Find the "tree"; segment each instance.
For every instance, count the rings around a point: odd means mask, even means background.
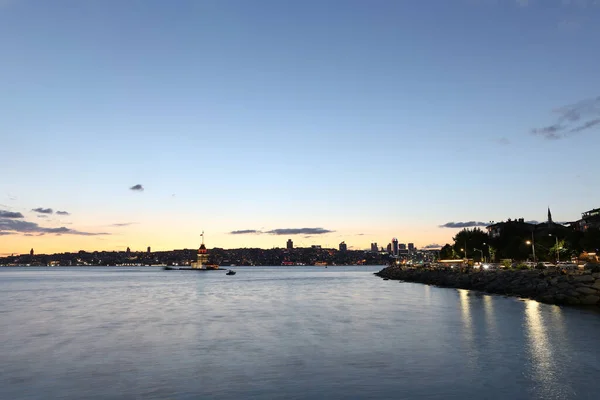
[[[454,252],[453,248],[450,244],[446,244],[441,248],[440,252],[440,256],[439,254],[440,259],[454,259],[455,252]]]
[[[453,247],[456,253],[463,257],[468,258],[469,255],[475,255],[480,256],[479,250],[483,252],[484,257],[489,257],[487,243],[489,243],[490,239],[487,233],[478,228],[469,229],[465,228],[458,232],[453,239],[455,243]],[[478,249],[477,252],[473,249]]]

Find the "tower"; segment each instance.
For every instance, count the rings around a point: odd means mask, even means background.
[[[398,251],[399,249],[398,244],[398,240],[397,238],[393,238],[392,241],[392,254],[395,256],[397,256],[399,252]]]
[[[192,268],[197,269],[218,269],[218,265],[209,265],[208,263],[209,255],[204,243],[204,231],[200,236],[202,237],[202,242],[197,252],[197,258],[196,262],[191,263]]]
[[[551,212],[549,206],[548,209],[548,225],[549,225],[553,223],[552,218]]]
[[[33,247],[30,251],[30,256],[34,256],[34,250]]]
[[[147,248],[147,253],[151,253],[151,248],[149,245]]]
[[[289,240],[288,238],[286,246],[287,250],[292,250],[293,248],[293,242],[290,238]]]
[[[345,242],[346,241],[344,241],[339,244],[339,250],[340,252],[344,252],[347,251],[347,246]]]

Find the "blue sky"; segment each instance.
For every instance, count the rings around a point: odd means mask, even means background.
[[[421,246],[449,241],[457,230],[438,227],[446,222],[499,220],[510,218],[543,219],[549,205],[556,220],[574,220],[582,212],[599,206],[600,190],[594,183],[600,162],[592,151],[599,146],[600,91],[598,76],[600,37],[600,1],[553,0],[343,1],[78,1],[0,0],[0,107],[3,111],[0,120],[0,210],[15,211],[42,228],[65,227],[73,233],[32,237],[17,229],[0,237],[0,253],[27,251],[32,245],[48,251],[151,246],[165,249],[197,246],[199,230],[209,231],[215,246],[283,246],[287,237],[272,235],[230,235],[228,231],[315,227],[335,232],[295,237],[298,242],[337,245],[342,239],[355,248],[366,248],[372,240],[384,245],[392,236]],[[70,215],[38,219],[37,206],[69,211]],[[577,104],[569,113],[580,118],[560,120],[562,107]],[[129,191],[134,184],[143,184],[144,191]]]

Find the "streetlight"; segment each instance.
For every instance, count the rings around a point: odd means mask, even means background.
[[[488,254],[490,258],[490,262],[493,262],[494,260],[493,261],[492,256],[490,250],[490,245],[486,243],[483,243],[484,246],[487,246],[488,252]]]
[[[481,254],[481,262],[485,262],[484,261],[483,251],[479,249],[475,248],[474,247],[474,251],[479,251]]]
[[[532,234],[532,239],[531,241],[527,240],[526,243],[527,245],[531,245],[532,246],[532,250],[533,254],[534,263],[537,263],[535,251],[535,245],[533,231]]]
[[[559,251],[558,240],[557,236],[553,235],[554,234],[549,233],[549,236],[553,236],[555,237],[556,245],[555,243],[556,253],[557,263],[560,262],[559,255]]]

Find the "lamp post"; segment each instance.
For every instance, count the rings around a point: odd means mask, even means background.
[[[554,235],[550,233],[549,236],[554,236],[555,238],[556,257],[557,263],[560,262],[559,255],[559,251],[558,240],[557,236]]]
[[[475,248],[474,247],[474,251],[479,251],[481,254],[481,262],[485,262],[484,259],[483,251],[479,249]]]
[[[532,230],[532,240],[530,241],[526,241],[527,244],[532,246],[532,251],[533,255],[534,263],[537,263],[535,251],[535,249],[534,234]]]
[[[486,243],[483,243],[484,246],[487,246],[488,251],[488,255],[490,258],[490,262],[493,262],[490,250],[490,245]]]

